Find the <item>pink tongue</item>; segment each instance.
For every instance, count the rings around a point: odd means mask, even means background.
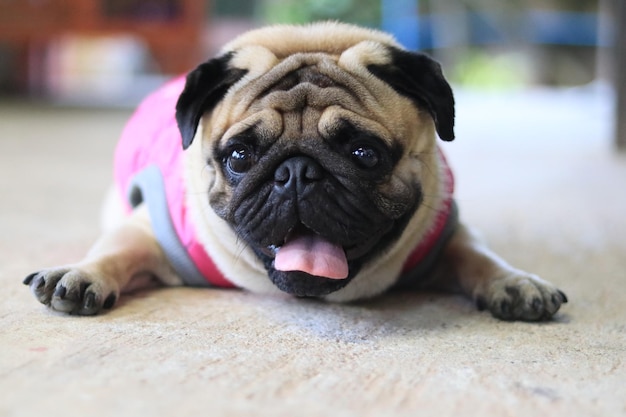
[[[283,271],[301,271],[311,275],[333,279],[343,279],[347,277],[349,271],[346,256],[342,247],[327,241],[318,236],[310,235],[297,236],[287,242],[280,248],[276,254],[274,266],[276,270]]]

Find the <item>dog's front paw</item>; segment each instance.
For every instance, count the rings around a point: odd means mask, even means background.
[[[566,295],[551,284],[534,275],[525,273],[520,271],[501,278],[494,279],[487,284],[483,294],[476,295],[476,304],[480,310],[489,309],[493,316],[505,320],[520,320],[531,321],[548,320],[557,312],[562,304],[568,301]]]
[[[93,315],[104,309],[109,309],[114,305],[118,297],[119,289],[114,287],[111,282],[77,268],[73,267],[61,267],[41,271],[28,275],[23,281],[24,285],[29,285],[32,292],[39,301],[57,311],[71,314],[86,315]]]

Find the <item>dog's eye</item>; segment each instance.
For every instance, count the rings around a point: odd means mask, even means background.
[[[246,173],[252,166],[254,162],[254,156],[250,149],[244,146],[239,146],[234,148],[233,148],[227,159],[227,166],[230,171],[236,174]]]
[[[359,165],[364,168],[374,168],[379,162],[379,156],[378,152],[374,149],[369,147],[363,146],[358,146],[351,151],[352,159]]]

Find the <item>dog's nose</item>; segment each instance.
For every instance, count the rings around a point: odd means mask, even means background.
[[[324,177],[324,171],[320,164],[310,157],[306,156],[295,156],[283,161],[278,167],[275,172],[275,187],[281,191],[294,191],[301,193],[310,185],[323,179]]]

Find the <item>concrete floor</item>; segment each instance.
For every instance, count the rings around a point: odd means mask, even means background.
[[[126,297],[109,314],[88,318],[59,316],[37,303],[20,280],[37,268],[77,260],[98,234],[98,208],[108,183],[112,148],[129,112],[91,109],[64,109],[9,103],[0,106],[0,416],[181,416],[188,415],[269,416],[469,416],[626,416],[626,158],[615,155],[610,142],[610,107],[606,92],[589,89],[574,91],[539,91],[501,95],[459,92],[457,141],[443,145],[457,174],[458,198],[464,220],[481,229],[488,242],[514,264],[554,281],[571,299],[552,323],[503,323],[475,310],[471,302],[458,295],[395,293],[367,303],[335,305],[284,298],[265,298],[238,291],[179,289],[154,290]]]

